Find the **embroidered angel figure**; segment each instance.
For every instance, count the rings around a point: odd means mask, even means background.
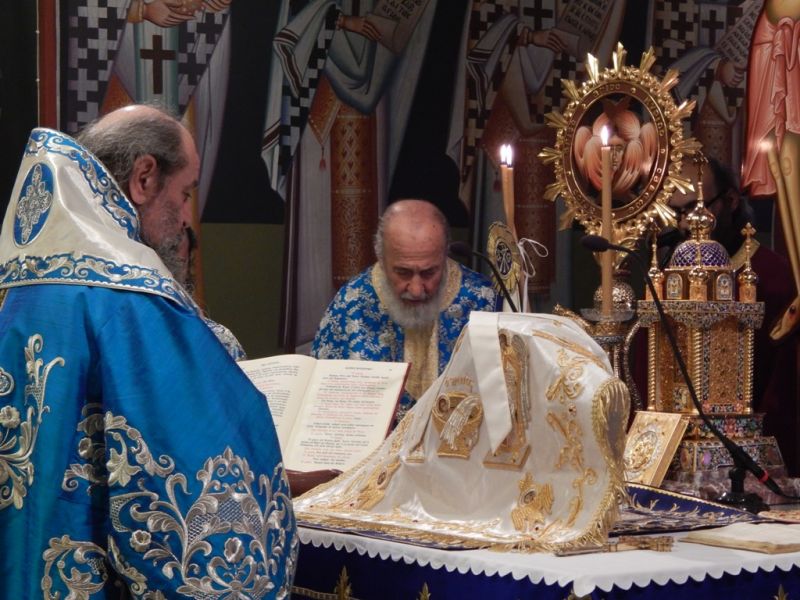
[[[576,132],[573,153],[578,170],[598,192],[602,188],[601,139],[600,135],[603,127],[608,127],[610,134],[608,143],[611,148],[612,188],[612,195],[615,200],[622,200],[624,204],[634,199],[637,194],[631,191],[642,178],[647,179],[658,152],[656,127],[650,122],[641,125],[639,117],[628,108],[631,98],[627,96],[616,103],[609,99],[602,99],[603,111],[595,120],[591,127],[585,125],[578,128]]]
[[[471,395],[466,397],[454,408],[443,427],[440,436],[452,450],[456,450],[457,446],[457,442],[474,411],[479,415],[481,407],[480,402],[480,398],[476,395]],[[478,437],[478,429],[474,428],[462,441],[468,451],[476,444]]]

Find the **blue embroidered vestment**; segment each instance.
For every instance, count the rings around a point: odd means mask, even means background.
[[[0,238],[0,539],[0,598],[281,598],[289,595],[298,546],[289,490],[276,435],[266,403],[198,313],[197,308],[151,250],[139,242],[136,212],[97,160],[68,137],[38,129],[31,135]]]

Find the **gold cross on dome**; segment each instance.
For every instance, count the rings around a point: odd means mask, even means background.
[[[755,229],[749,221],[741,231],[741,232],[745,237],[745,264],[747,269],[751,269],[752,241],[752,236],[756,233]]]

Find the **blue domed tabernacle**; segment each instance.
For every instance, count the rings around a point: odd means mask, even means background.
[[[689,240],[680,244],[674,252],[670,262],[670,268],[692,267],[698,264],[697,255],[697,246],[700,245],[700,251],[701,259],[700,266],[711,267],[730,268],[730,258],[727,252],[723,246],[717,242],[712,240]]]

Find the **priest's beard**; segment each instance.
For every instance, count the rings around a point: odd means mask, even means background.
[[[186,243],[185,238],[190,230],[187,230],[176,235],[163,240],[159,243],[150,246],[157,253],[159,257],[172,274],[176,281],[182,285],[190,294],[194,294],[195,280],[192,270],[192,260],[193,248],[190,248],[188,253],[181,251],[181,245]]]
[[[428,297],[420,304],[408,305],[403,302],[404,298],[411,298],[406,291],[398,297],[382,269],[379,276],[385,289],[389,292],[384,300],[386,304],[387,311],[391,319],[403,328],[414,329],[428,327],[437,321],[440,311],[440,304],[443,292],[444,281],[441,282],[436,292]]]
[[[175,235],[167,237],[157,242],[149,239],[147,235],[143,230],[142,238],[145,244],[153,249],[170,272],[175,280],[183,286],[190,295],[194,293],[195,287],[195,281],[192,258],[196,243],[195,235],[190,228],[185,228]]]

